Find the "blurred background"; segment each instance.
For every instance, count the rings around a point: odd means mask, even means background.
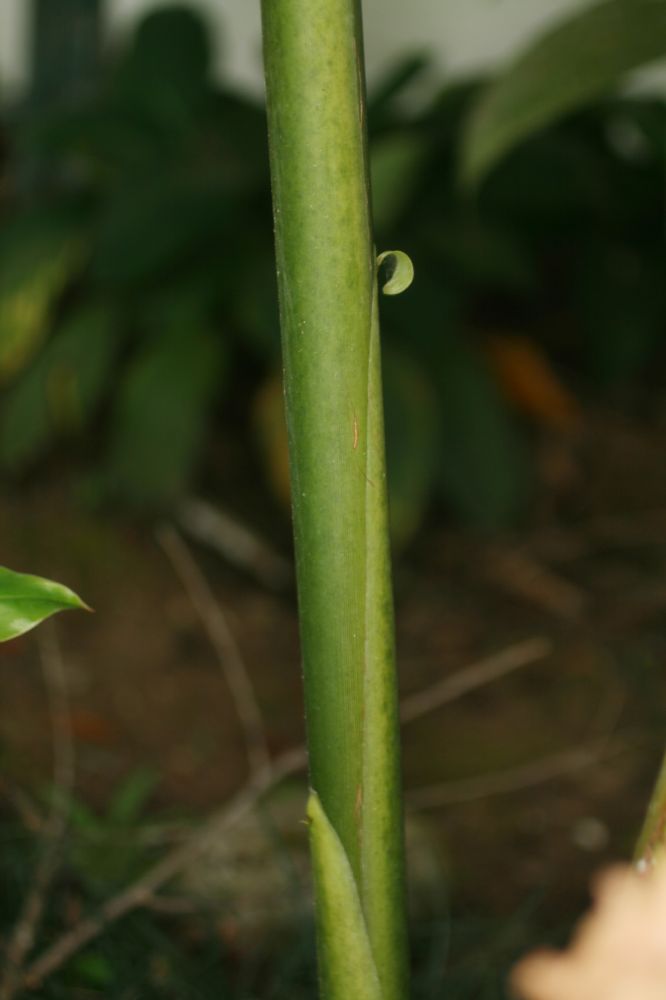
[[[2,564],[66,581],[97,611],[3,646],[0,658],[0,941],[9,968],[24,900],[36,887],[40,911],[25,969],[56,941],[39,997],[303,998],[316,996],[302,816],[305,784],[299,768],[232,824],[215,812],[248,782],[247,721],[235,711],[228,669],[250,679],[262,717],[261,740],[275,759],[302,743],[303,733],[258,8],[248,2],[168,4],[122,0],[0,0],[0,533]],[[664,4],[635,0],[629,23],[575,0],[414,0],[365,2],[373,197],[377,246],[408,251],[418,274],[410,292],[382,305],[387,443],[404,730],[416,998],[503,998],[506,968],[529,945],[562,939],[585,901],[589,877],[603,862],[630,855],[663,748],[666,638],[666,242],[666,113]],[[78,934],[86,915],[174,856],[170,874],[87,936]],[[13,986],[0,978],[0,998],[22,995],[21,976]],[[208,829],[215,844],[191,849]]]

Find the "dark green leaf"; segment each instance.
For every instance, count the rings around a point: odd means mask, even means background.
[[[434,251],[441,259],[445,272],[470,290],[502,289],[522,293],[533,290],[537,282],[534,266],[527,249],[518,238],[509,231],[492,224],[484,224],[474,216],[464,215],[457,218],[453,217],[429,233],[429,241]]]
[[[133,771],[114,792],[107,814],[109,825],[117,827],[130,825],[138,820],[148,800],[154,791],[158,781],[156,774],[151,770],[144,768]]]
[[[589,367],[601,382],[611,384],[635,379],[647,366],[658,344],[662,343],[666,326],[666,288],[664,281],[666,254],[663,250],[660,258],[653,260],[643,257],[634,246],[594,245],[584,259],[578,277],[578,307]]]
[[[438,455],[438,429],[437,406],[431,386],[420,367],[409,357],[390,348],[383,351],[383,369],[390,521],[392,541],[399,548],[405,545],[419,527],[429,501]]]
[[[559,126],[530,137],[507,155],[490,175],[479,194],[480,214],[484,217],[500,218],[509,226],[520,227],[522,239],[533,235],[541,244],[561,235],[570,238],[573,228],[589,228],[613,208],[614,194],[608,159],[592,129],[567,127],[572,123],[563,123]],[[593,123],[593,129],[600,129],[598,111]]]
[[[427,151],[426,137],[414,131],[400,131],[384,135],[373,142],[371,149],[371,163],[373,218],[375,225],[380,233],[388,231],[399,219],[413,197],[415,189]]]
[[[212,402],[221,386],[223,354],[221,340],[205,330],[177,326],[152,339],[131,365],[120,387],[114,414],[110,455],[105,467],[104,478],[108,491],[137,506],[165,506],[177,500],[184,490],[201,454],[208,416]]]
[[[449,334],[442,346],[437,370],[430,372],[438,391],[441,425],[441,448],[437,469],[437,479],[442,495],[462,518],[480,527],[493,529],[510,525],[525,509],[531,486],[531,469],[524,442],[499,396],[498,390],[482,360],[462,339]]]
[[[107,303],[89,303],[80,307],[70,315],[46,346],[32,366],[10,391],[3,406],[0,427],[0,461],[5,468],[12,470],[20,469],[39,456],[58,434],[79,431],[87,424],[108,383],[119,342],[116,325]]]
[[[109,986],[113,980],[113,966],[110,960],[104,955],[93,951],[89,951],[75,957],[72,963],[72,967],[77,976],[88,986],[104,988]]]
[[[573,111],[613,87],[624,73],[664,56],[666,49],[666,4],[661,0],[607,0],[549,31],[534,44],[488,88],[471,116],[462,145],[461,174],[467,184],[476,184],[515,145],[564,114]]]
[[[185,6],[174,6],[150,12],[141,22],[129,48],[118,70],[114,83],[113,98],[130,109],[136,108],[164,132],[174,134],[187,130],[206,92],[210,64],[211,52],[205,24],[193,10]]]
[[[457,303],[439,274],[422,268],[408,295],[398,297],[384,313],[383,325],[394,344],[411,351],[421,364],[435,393],[438,424],[438,453],[435,460],[434,484],[440,495],[462,519],[484,528],[509,526],[525,510],[532,486],[531,465],[523,437],[508,412],[497,386],[473,342],[461,334]]]
[[[229,201],[224,190],[216,184],[195,178],[179,179],[167,176],[131,186],[107,202],[93,254],[93,276],[105,284],[138,284],[153,281],[171,268],[189,261],[193,254],[205,254],[213,243],[219,247],[228,232],[231,215]]]
[[[245,268],[238,277],[233,292],[236,318],[239,326],[243,333],[246,346],[256,353],[262,361],[275,365],[280,362],[280,331],[275,267],[272,248],[266,245],[250,247],[244,262]]]
[[[128,58],[138,75],[137,84],[149,77],[164,81],[176,81],[185,87],[197,85],[206,80],[210,69],[211,52],[207,32],[207,27],[200,15],[189,6],[173,4],[160,10],[151,11],[141,21],[134,37]]]
[[[71,161],[80,175],[82,165],[92,171],[90,176],[97,181],[116,171],[148,169],[159,160],[163,161],[169,144],[162,129],[136,106],[127,108],[109,101],[95,102],[85,107],[59,109],[31,118],[20,136],[20,151],[40,155],[52,165],[59,160],[67,166]]]

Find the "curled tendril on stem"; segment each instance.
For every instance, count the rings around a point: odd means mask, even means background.
[[[387,295],[398,295],[407,289],[412,283],[414,276],[414,267],[410,258],[406,253],[397,250],[383,252],[377,258],[377,267],[379,271],[386,262],[386,281],[382,287],[382,292]]]

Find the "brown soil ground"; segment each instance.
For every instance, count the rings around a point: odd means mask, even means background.
[[[425,821],[457,892],[489,912],[509,912],[546,886],[553,908],[578,906],[590,876],[598,867],[631,851],[663,745],[666,641],[666,429],[605,413],[588,415],[585,441],[542,443],[543,498],[524,533],[487,540],[450,530],[434,517],[397,563],[396,580],[401,688],[406,696],[486,656],[532,636],[552,642],[551,656],[468,695],[404,728],[404,766],[407,794],[431,785],[480,777],[478,785],[449,787],[450,803],[424,811]],[[53,487],[1,498],[2,563],[67,581],[95,608],[94,616],[66,615],[58,621],[70,692],[79,798],[102,810],[120,781],[139,766],[150,766],[159,777],[151,808],[203,817],[244,781],[247,771],[241,732],[215,653],[151,526],[76,511],[65,492]],[[193,549],[234,632],[265,715],[269,750],[277,754],[304,739],[294,593],[270,593],[245,572],[196,544]],[[3,646],[0,661],[0,748],[7,787],[34,793],[51,779],[51,723],[35,636]],[[538,773],[513,772],[519,787],[496,794],[493,774],[535,764]],[[551,757],[593,744],[594,761],[557,760],[553,777]]]

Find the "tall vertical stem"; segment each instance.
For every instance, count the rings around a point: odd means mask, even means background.
[[[270,148],[285,380],[311,785],[346,854],[356,884],[384,1000],[405,1000],[407,993],[402,827],[392,599],[388,542],[375,253],[371,240],[360,0],[262,0]]]

